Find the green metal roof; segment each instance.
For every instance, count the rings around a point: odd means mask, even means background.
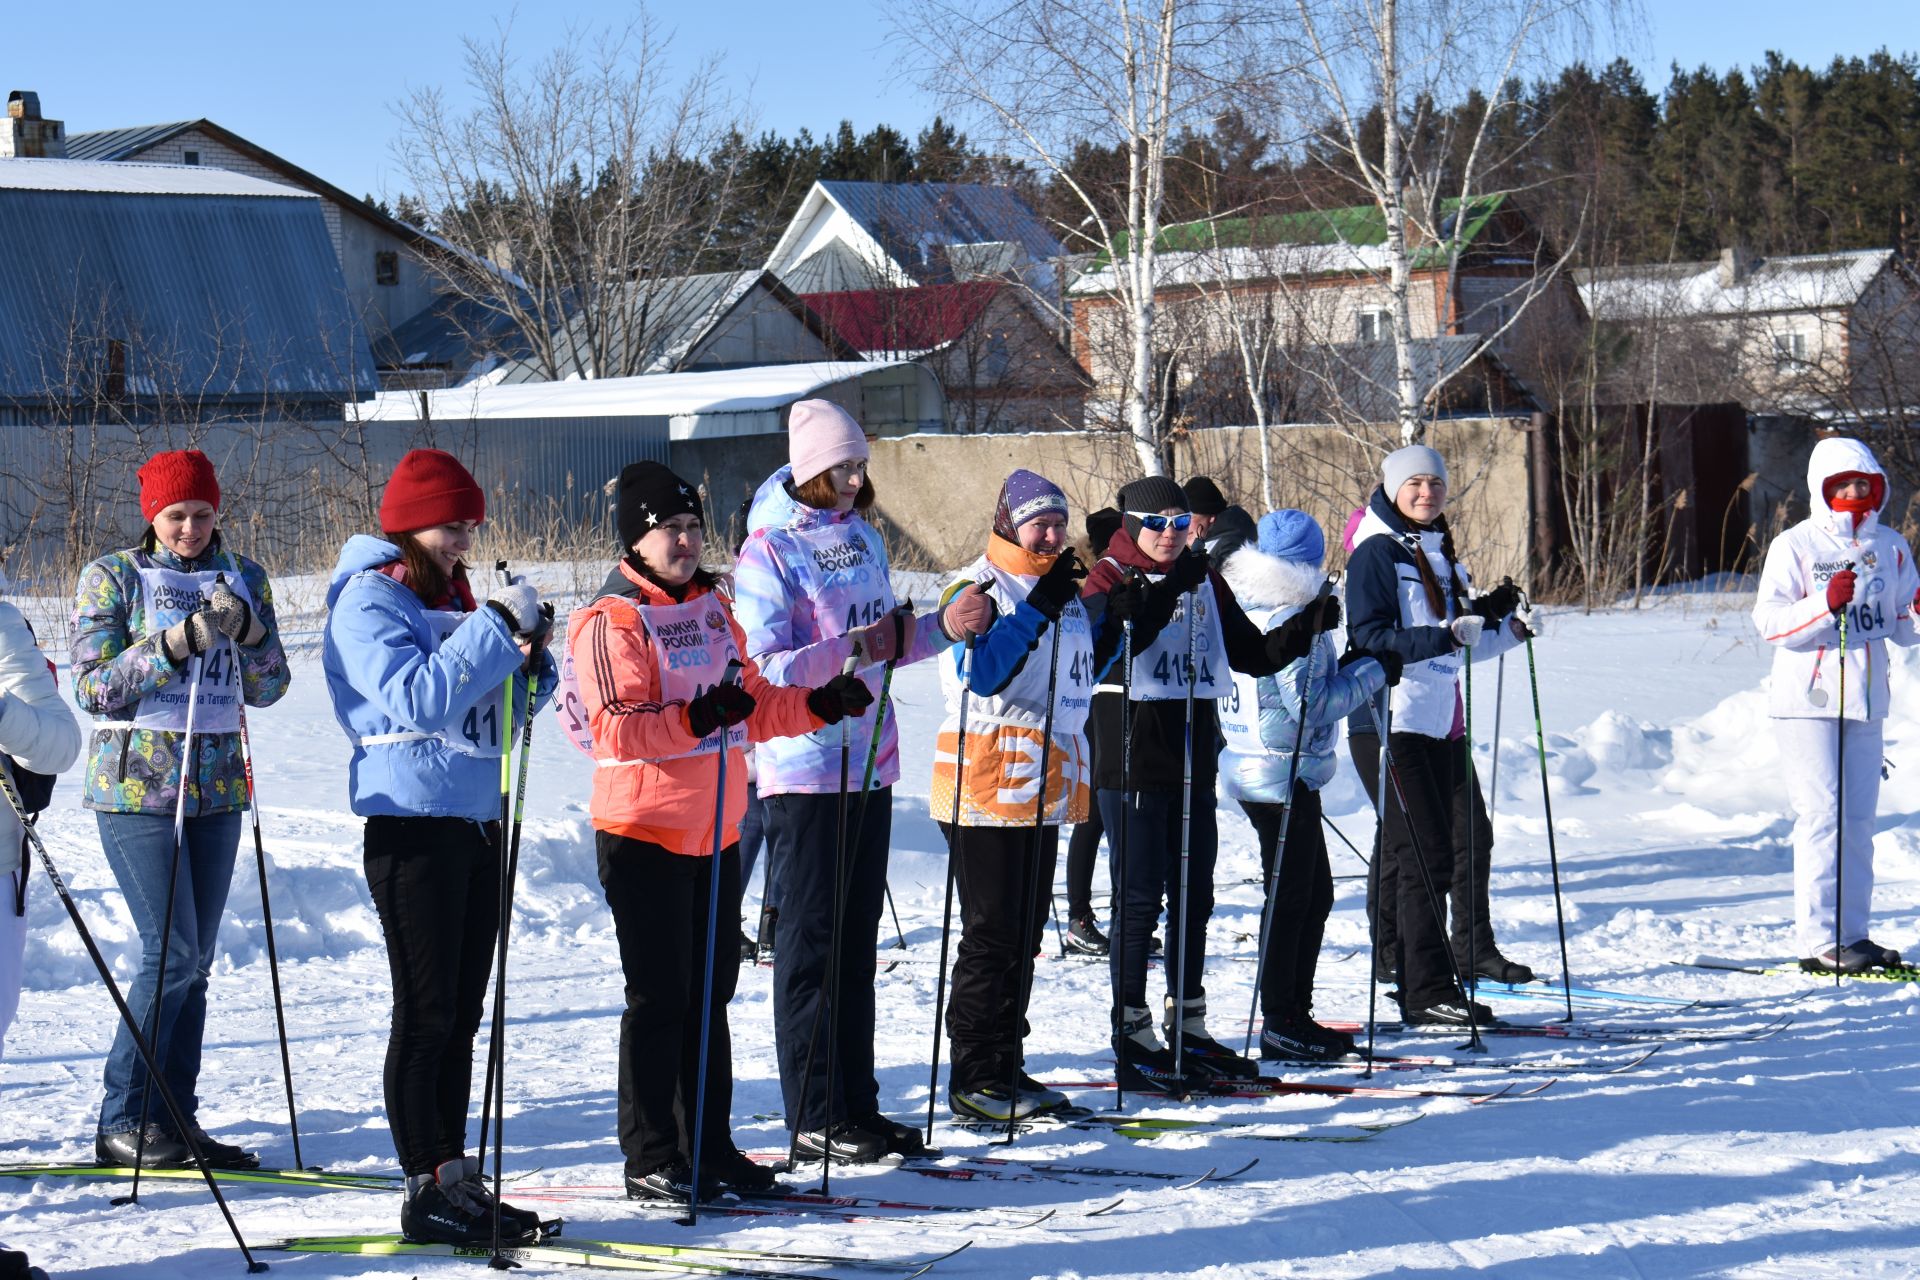
[[[1187,252],[1221,248],[1260,247],[1287,244],[1342,244],[1369,246],[1385,244],[1387,238],[1385,218],[1377,205],[1365,205],[1251,217],[1191,221],[1163,226],[1154,240],[1158,252]],[[1504,193],[1472,199],[1468,219],[1459,239],[1462,245],[1473,243],[1505,201]],[[1440,244],[1427,244],[1415,252],[1412,266],[1417,270],[1445,257]],[[1443,232],[1451,228],[1462,202],[1456,198],[1440,202]],[[1112,257],[1125,255],[1130,238],[1124,234],[1116,240]],[[1108,264],[1110,257],[1103,255],[1093,264],[1096,269]]]

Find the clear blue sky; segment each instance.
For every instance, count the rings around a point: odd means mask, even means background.
[[[460,87],[461,35],[489,36],[516,8],[503,0],[337,0],[331,4],[202,3],[174,5],[99,0],[81,6],[9,5],[0,53],[0,89],[35,88],[48,115],[65,120],[70,131],[207,117],[355,193],[387,193],[401,184],[388,153],[397,126],[390,105],[412,86]],[[788,0],[684,0],[655,9],[676,31],[676,57],[721,54],[732,88],[752,99],[760,125],[790,134],[804,125],[820,136],[848,117],[861,129],[883,120],[913,134],[935,111],[911,83],[889,74],[882,6],[867,0],[801,4]],[[1657,91],[1666,81],[1668,63],[1748,66],[1773,47],[1804,63],[1823,64],[1836,55],[1863,55],[1880,46],[1920,47],[1912,0],[1645,0],[1645,30],[1622,49]],[[515,31],[530,50],[551,42],[570,24],[592,27],[627,20],[631,5],[587,0],[520,6]]]

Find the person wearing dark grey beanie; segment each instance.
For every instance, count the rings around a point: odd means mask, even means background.
[[[779,940],[772,992],[776,1052],[787,1124],[801,1157],[858,1163],[923,1149],[919,1129],[883,1114],[875,1068],[875,953],[885,898],[892,820],[892,789],[900,772],[899,719],[882,703],[874,715],[855,710],[838,728],[767,741],[756,748],[757,785],[767,817],[767,850],[778,891]],[[749,534],[736,563],[734,609],[747,633],[747,651],[775,685],[819,685],[844,673],[877,696],[891,669],[932,658],[991,623],[991,603],[976,585],[924,613],[895,598],[886,544],[866,516],[876,501],[869,446],[859,424],[843,407],[823,399],[800,401],[789,412],[789,462],[761,484],[749,513]]]
[[[1338,625],[1338,602],[1301,611],[1265,634],[1253,624],[1189,537],[1191,519],[1186,492],[1165,476],[1130,481],[1119,493],[1123,524],[1088,577],[1084,595],[1101,624],[1094,667],[1103,673],[1091,705],[1095,794],[1109,842],[1126,855],[1115,859],[1115,908],[1110,930],[1113,1045],[1122,1082],[1130,1089],[1183,1094],[1194,1082],[1226,1076],[1251,1077],[1258,1069],[1206,1032],[1204,973],[1218,839],[1215,815],[1217,699],[1230,693],[1232,672],[1267,676],[1310,651],[1315,636]],[[1180,884],[1183,858],[1189,887],[1184,901],[1167,905],[1166,993],[1162,1030],[1181,1046],[1181,1057],[1160,1045],[1146,994],[1149,942],[1169,885]],[[1129,623],[1132,637],[1131,671],[1115,660]],[[1123,744],[1122,709],[1130,698],[1130,753]],[[1184,824],[1182,787],[1191,775]]]
[[[1456,1024],[1489,1019],[1492,1011],[1469,1002],[1459,982],[1477,976],[1514,984],[1532,980],[1532,970],[1501,955],[1495,941],[1488,890],[1493,836],[1467,742],[1459,683],[1465,662],[1492,660],[1530,634],[1517,612],[1521,597],[1509,583],[1476,597],[1445,515],[1449,495],[1447,467],[1437,450],[1414,444],[1388,454],[1353,539],[1346,580],[1350,649],[1402,664],[1402,676],[1390,694],[1390,754],[1400,786],[1389,788],[1377,872],[1369,881],[1376,975],[1397,983],[1408,1022]],[[1349,718],[1349,741],[1356,768],[1377,806],[1380,750],[1375,708],[1362,707]],[[1451,921],[1437,917],[1427,886],[1429,881],[1450,900]]]
[[[777,685],[763,676],[714,574],[700,567],[706,528],[699,492],[666,466],[650,460],[626,466],[615,485],[620,557],[600,594],[568,621],[569,653],[562,681],[568,704],[581,708],[586,730],[574,742],[596,760],[591,807],[600,878],[615,925],[626,991],[619,1050],[618,1129],[629,1196],[686,1202],[693,1195],[696,1171],[703,1198],[721,1189],[762,1193],[775,1187],[773,1172],[743,1156],[731,1137],[731,1042],[726,1009],[736,987],[738,958],[731,939],[741,900],[739,829],[747,808],[747,743],[809,733],[863,711],[872,699],[855,675],[835,674],[818,688]],[[718,957],[711,993],[704,991],[708,954]],[[719,832],[714,831],[716,790],[724,780]],[[704,1088],[705,1106],[699,1134],[691,1123]],[[728,940],[709,937],[724,920]],[[704,1026],[708,1056],[697,1060]],[[723,679],[737,661],[738,680]]]
[[[350,808],[365,821],[362,861],[388,954],[393,983],[393,1016],[385,1067],[385,1108],[406,1185],[400,1224],[408,1239],[470,1245],[492,1239],[493,1214],[477,1156],[466,1154],[473,1053],[499,927],[502,842],[499,795],[503,761],[520,720],[553,695],[558,673],[546,646],[551,620],[532,584],[513,579],[477,602],[465,563],[486,510],[484,490],[458,459],[441,450],[418,449],[403,456],[389,480],[378,511],[384,536],[356,535],[343,546],[328,589],[322,661],[334,714],[354,745],[348,772]],[[540,1215],[502,1204],[502,1237],[522,1242],[538,1234]]]
[[[1229,508],[1229,503],[1215,481],[1205,476],[1194,476],[1181,483],[1192,516],[1191,535],[1195,545],[1202,544],[1209,538],[1214,521]]]

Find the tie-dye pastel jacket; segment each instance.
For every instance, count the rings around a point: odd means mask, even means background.
[[[80,709],[100,720],[131,719],[146,694],[189,676],[189,665],[176,666],[168,659],[158,633],[149,634],[135,547],[94,560],[81,574],[72,618],[70,652],[75,700]],[[83,798],[85,807],[106,812],[173,814],[181,782],[181,734],[163,730],[92,729]],[[267,636],[257,647],[238,646],[244,703],[255,708],[274,704],[287,692],[291,676],[276,622],[270,582],[264,568],[247,558],[221,549],[217,539],[207,553],[189,562],[158,546],[149,556],[153,563],[189,573],[237,566]],[[207,816],[246,808],[246,783],[238,733],[194,734],[195,767],[187,788],[187,816]]]

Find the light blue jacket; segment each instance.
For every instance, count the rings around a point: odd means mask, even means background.
[[[1295,741],[1303,741],[1299,778],[1311,790],[1320,790],[1335,775],[1335,746],[1341,721],[1376,695],[1385,682],[1385,670],[1372,658],[1360,659],[1341,671],[1333,637],[1321,634],[1309,654],[1275,674],[1254,678],[1235,672],[1236,695],[1243,705],[1251,696],[1255,705],[1250,713],[1262,750],[1244,753],[1229,746],[1219,761],[1224,793],[1231,799],[1280,804],[1290,800]],[[1220,570],[1250,619],[1264,631],[1286,620],[1315,596],[1324,578],[1319,568],[1267,555],[1250,544],[1231,554]],[[1310,692],[1305,738],[1300,739],[1299,716],[1303,692]],[[1221,705],[1221,718],[1249,716],[1248,712]]]
[[[524,661],[505,620],[494,609],[479,607],[436,649],[427,609],[413,590],[377,569],[400,558],[400,548],[380,538],[358,534],[344,546],[329,585],[323,668],[336,719],[354,744],[350,768],[351,811],[360,816],[448,816],[486,822],[501,815],[501,767],[498,757],[466,754],[433,737],[361,746],[362,739],[379,735],[458,733],[468,714],[496,714],[504,682],[513,675],[512,711],[516,723],[526,704],[525,678],[516,674]],[[537,700],[544,704],[558,682],[554,661],[543,651],[536,686]],[[512,740],[511,722],[502,741]]]

